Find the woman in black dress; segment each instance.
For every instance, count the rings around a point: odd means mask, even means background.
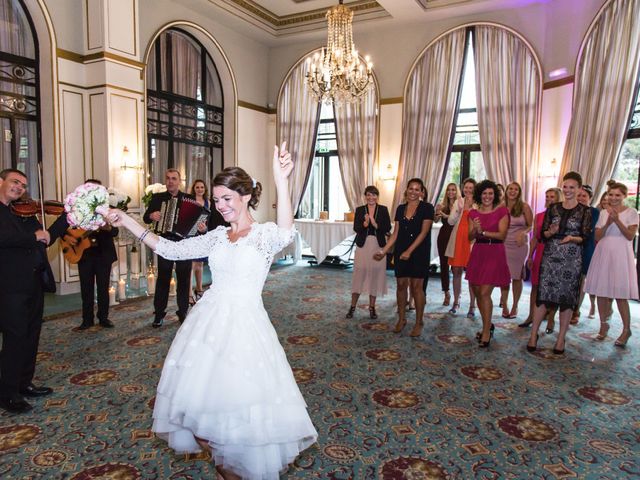
[[[406,324],[406,317],[407,289],[410,289],[416,305],[416,324],[409,336],[416,337],[420,336],[423,325],[423,316],[425,304],[425,295],[423,289],[423,282],[428,270],[431,245],[430,232],[434,217],[434,209],[431,204],[420,201],[420,196],[427,193],[421,178],[413,178],[407,183],[406,196],[407,203],[399,205],[395,213],[393,234],[384,248],[375,255],[376,260],[382,260],[390,249],[394,246],[394,258],[395,274],[397,281],[397,298],[399,318],[394,330],[395,333],[400,333]]]
[[[550,205],[546,211],[540,235],[545,244],[540,270],[531,337],[527,346],[527,351],[536,351],[539,327],[549,308],[559,308],[560,329],[556,343],[553,349],[553,354],[563,354],[565,349],[565,337],[573,311],[578,304],[583,257],[583,245],[592,228],[591,211],[589,207],[578,203],[577,194],[582,185],[582,177],[576,172],[569,172],[563,178],[562,188],[564,201]]]

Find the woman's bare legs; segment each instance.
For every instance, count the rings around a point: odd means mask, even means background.
[[[407,292],[409,285],[409,278],[404,277],[400,278],[397,278],[397,286],[396,293],[398,312],[398,321],[394,329],[394,333],[400,333],[406,324],[406,318]]]
[[[423,326],[423,316],[426,300],[423,288],[423,283],[424,279],[420,278],[410,278],[409,281],[412,294],[415,302],[416,314],[416,323],[409,336],[416,337],[420,336]]]
[[[523,288],[523,279],[513,279],[512,282],[513,300],[513,304],[509,316],[511,318],[515,318],[517,315],[519,302],[522,294]]]
[[[510,288],[510,284],[508,286],[499,288],[501,292],[500,299],[500,306],[502,309],[502,316],[506,319],[509,315],[508,304],[508,300]]]
[[[600,320],[600,330],[596,336],[596,340],[604,340],[607,336],[610,326],[608,322],[609,318],[611,315],[613,299],[608,298],[604,297],[597,297],[597,303]]]
[[[573,315],[573,310],[569,308],[561,310],[559,314],[559,320],[560,326],[558,336],[553,351],[556,354],[560,354],[564,353],[565,347],[565,339],[566,333],[569,329],[570,321]]]
[[[630,312],[628,300],[624,299],[616,299],[618,310],[622,319],[623,326],[623,330],[621,334],[615,342],[615,345],[619,347],[625,347],[628,340],[631,335],[630,318]]]
[[[547,314],[547,309],[546,305],[542,304],[543,305],[536,305],[533,312],[533,322],[532,329],[529,341],[526,348],[530,351],[535,351],[537,346],[538,338],[538,331],[541,324],[543,320]]]
[[[197,262],[193,261],[192,264],[192,268],[195,279],[195,284],[196,282],[195,288],[196,292],[201,293],[203,290],[203,262]]]
[[[461,292],[462,281],[463,267],[452,267],[453,277],[453,281],[452,279],[453,286],[454,302],[451,310],[453,314],[459,309]]]

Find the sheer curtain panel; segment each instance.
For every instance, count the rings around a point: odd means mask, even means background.
[[[433,203],[437,200],[437,191],[445,170],[456,110],[458,91],[461,79],[464,56],[466,31],[463,27],[446,35],[427,48],[416,63],[411,73],[405,90],[404,101],[402,143],[393,204],[394,209],[402,202],[407,180],[413,177],[422,178],[428,191],[427,199]]]
[[[379,125],[378,104],[378,94],[374,85],[360,102],[341,105],[334,108],[336,124],[337,143],[343,184],[347,202],[352,212],[359,205],[366,186],[372,184],[374,179],[373,171],[377,155],[377,141]]]
[[[635,89],[639,74],[640,54],[640,0],[613,0],[601,13],[584,44],[576,72],[572,118],[562,160],[561,174],[574,170],[580,172],[584,182],[594,186],[594,199],[599,198],[612,174],[627,131],[630,112],[633,106]]]
[[[485,169],[489,178],[506,186],[509,182],[516,181],[522,185],[524,197],[530,205],[535,205],[539,157],[539,129],[542,92],[541,72],[530,49],[520,38],[503,28],[485,25],[477,25],[474,30],[474,36],[478,125]]]
[[[290,192],[293,211],[297,212],[307,181],[315,147],[315,138],[320,104],[308,93],[305,83],[306,61],[302,61],[293,68],[282,86],[278,101],[277,120],[277,137],[280,143],[287,141],[287,147],[295,162],[295,166],[290,179]]]

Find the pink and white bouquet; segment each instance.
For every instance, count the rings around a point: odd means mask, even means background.
[[[65,198],[64,204],[69,225],[87,230],[96,230],[106,224],[105,216],[107,215],[109,208],[109,194],[107,190],[104,186],[92,183],[86,183],[79,186]]]

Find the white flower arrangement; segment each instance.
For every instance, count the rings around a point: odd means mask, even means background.
[[[86,183],[79,186],[65,198],[64,204],[69,225],[87,230],[96,230],[106,224],[105,216],[107,215],[109,208],[109,194],[107,190],[104,186],[92,183]]]
[[[127,195],[121,192],[114,188],[108,188],[109,202],[110,207],[119,209],[127,212],[129,202],[131,201],[131,198]]]
[[[166,192],[166,185],[159,183],[155,183],[146,187],[144,195],[142,198],[143,204],[144,202],[145,207],[148,207],[150,201],[153,194]]]

